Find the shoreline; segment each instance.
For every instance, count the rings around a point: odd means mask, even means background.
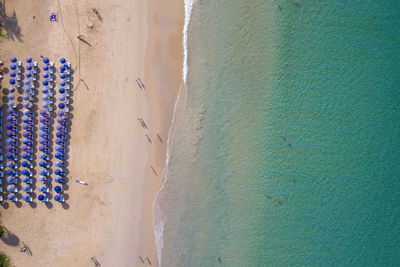
[[[129,266],[133,263],[140,264],[139,256],[148,257],[153,265],[157,265],[157,258],[153,226],[153,199],[160,186],[161,173],[164,167],[169,125],[172,119],[174,103],[182,80],[182,33],[184,14],[183,4],[175,0],[173,4],[126,0],[92,4],[76,2],[76,10],[73,2],[60,1],[66,32],[71,39],[79,55],[77,60],[59,21],[52,24],[48,22],[48,13],[57,11],[57,3],[49,1],[39,4],[24,0],[20,2],[6,2],[6,13],[11,15],[15,11],[22,41],[3,38],[0,49],[6,67],[11,56],[18,56],[21,61],[30,56],[39,61],[39,54],[47,55],[56,62],[61,55],[67,57],[75,67],[80,65],[81,77],[89,87],[82,84],[74,91],[72,129],[70,143],[68,209],[64,209],[55,202],[50,210],[40,202],[35,209],[24,203],[20,209],[11,203],[7,209],[0,207],[1,217],[8,229],[16,235],[20,244],[24,241],[33,252],[32,258],[19,252],[18,245],[11,246],[0,241],[0,251],[4,251],[16,265],[61,266],[87,266],[91,264],[90,257],[94,255],[103,266]],[[37,33],[46,29],[48,33],[47,45],[42,46],[36,45],[43,42]],[[146,90],[139,90],[134,80],[139,77],[146,84]],[[93,6],[98,9],[104,21],[100,23],[92,11]],[[83,187],[71,181],[80,178],[88,182],[89,186]],[[77,32],[81,33],[90,46],[75,39]],[[147,131],[137,121],[138,116],[143,118],[149,127]],[[2,87],[8,87],[6,79],[2,81]],[[146,134],[151,138],[152,143],[147,142]],[[163,140],[162,144],[158,139],[157,134]],[[78,72],[74,77],[78,80]]]

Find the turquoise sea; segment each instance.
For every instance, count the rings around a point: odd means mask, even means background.
[[[186,86],[182,88],[170,134],[167,166],[164,173],[164,184],[155,202],[155,227],[161,266],[400,266],[400,7],[400,0],[286,0],[198,0],[193,3],[188,30]]]

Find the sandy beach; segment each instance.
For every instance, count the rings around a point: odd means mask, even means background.
[[[24,203],[19,207],[7,200],[0,208],[2,222],[9,231],[9,238],[0,242],[0,251],[5,252],[16,266],[94,266],[91,257],[95,257],[102,266],[142,266],[140,255],[148,266],[147,257],[154,267],[158,265],[154,239],[152,203],[158,190],[165,159],[166,144],[175,101],[182,81],[182,32],[184,16],[183,2],[175,0],[167,2],[136,0],[86,1],[44,0],[39,2],[23,0],[15,1],[5,0],[0,4],[4,38],[0,42],[0,55],[5,67],[10,66],[10,56],[16,56],[20,61],[29,56],[40,62],[42,54],[56,62],[61,57],[66,57],[75,69],[71,127],[68,166],[69,177],[66,206],[54,201],[47,207],[35,199],[36,205],[32,207]],[[32,252],[32,257],[18,250],[24,242]],[[58,14],[58,22],[49,22],[49,16],[53,12]],[[74,182],[75,178],[87,181],[88,187]],[[146,89],[140,89],[135,81],[140,78]],[[8,87],[8,78],[6,74],[1,87]],[[142,128],[139,118],[143,119],[148,129]],[[100,19],[91,9],[95,8],[99,11]],[[79,34],[83,34],[82,41],[75,38]]]

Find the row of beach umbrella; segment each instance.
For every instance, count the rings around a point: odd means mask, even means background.
[[[25,74],[24,85],[22,121],[23,136],[21,162],[22,169],[21,174],[23,184],[22,189],[25,193],[21,198],[27,202],[32,202],[32,182],[34,131],[34,112],[31,110],[34,105],[35,87],[34,82],[38,80],[38,64],[30,58],[26,59],[27,64],[25,73],[23,71],[22,62],[13,57],[11,60],[10,70],[11,68],[9,83],[13,86],[9,88],[7,116],[7,154],[6,173],[8,186],[7,187],[8,194],[7,199],[13,202],[17,202],[18,198],[16,194],[18,191],[18,143],[18,113],[17,106],[14,102],[15,97],[14,94],[15,90],[14,86],[18,88],[22,87],[22,76]],[[43,202],[48,202],[49,198],[46,194],[50,192],[50,171],[50,133],[51,115],[53,111],[55,80],[55,69],[53,63],[46,57],[42,59],[44,64],[43,68],[42,109],[40,109],[39,128],[39,167],[40,165],[38,180],[43,183],[37,187],[40,193],[37,199]],[[64,58],[61,58],[60,75],[59,102],[57,116],[57,130],[55,144],[56,142],[54,157],[57,159],[54,165],[58,167],[54,172],[55,176],[54,181],[58,183],[53,190],[58,194],[53,198],[59,202],[64,202],[62,184],[66,184],[65,171],[65,145],[67,132],[69,96],[71,78],[70,76],[71,72],[70,65]],[[4,177],[3,166],[0,165],[0,189],[2,192],[2,178]],[[0,202],[3,198],[0,194]],[[0,154],[1,160],[4,156]]]

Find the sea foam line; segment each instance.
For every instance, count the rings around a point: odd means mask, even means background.
[[[158,199],[160,194],[163,190],[166,184],[167,180],[168,172],[168,168],[170,160],[171,141],[172,137],[171,135],[175,120],[177,110],[177,106],[179,102],[181,96],[182,88],[186,86],[188,71],[188,35],[189,27],[191,19],[191,14],[193,6],[194,0],[185,0],[185,19],[183,31],[183,51],[184,55],[183,64],[183,86],[180,87],[177,98],[174,105],[174,110],[172,119],[168,134],[167,144],[166,159],[164,169],[162,175],[161,186],[153,202],[153,225],[155,236],[156,245],[159,264],[162,267],[162,252],[164,245],[164,240],[163,236],[166,217],[158,203]]]

